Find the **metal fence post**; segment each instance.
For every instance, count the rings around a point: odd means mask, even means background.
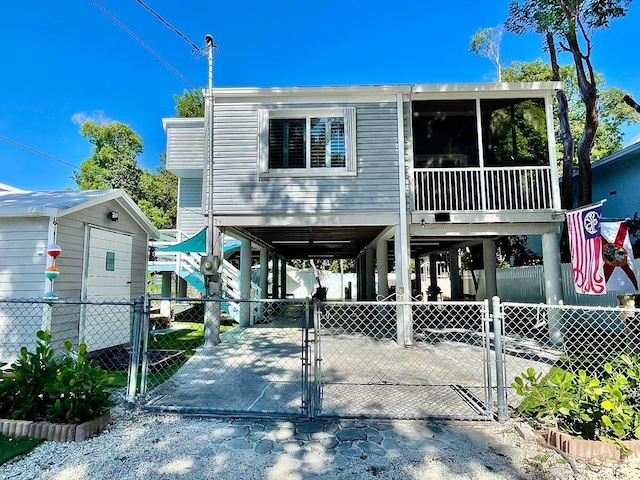
[[[503,329],[502,318],[502,311],[499,297],[495,295],[492,299],[492,311],[494,334],[494,344],[496,359],[496,375],[497,397],[497,402],[498,410],[497,415],[499,423],[507,421],[507,413],[506,394],[504,382],[505,373],[504,356],[502,341],[502,333]]]
[[[491,341],[490,336],[492,319],[489,310],[488,300],[485,299],[482,306],[482,314],[483,328],[485,347],[484,355],[485,357],[485,385],[486,389],[485,402],[487,418],[492,418],[493,414],[493,393],[492,372],[491,349]]]
[[[147,390],[148,358],[149,325],[150,321],[150,298],[143,312],[142,319],[142,330],[141,328],[142,336],[142,360],[140,386],[140,397],[145,397]]]
[[[313,403],[311,411],[315,417],[320,413],[321,409],[321,359],[321,311],[320,302],[314,300],[314,357],[313,362],[314,366],[313,379]]]
[[[135,301],[133,307],[133,323],[131,343],[131,350],[128,376],[126,401],[130,404],[134,403],[138,384],[138,368],[140,361],[140,342],[142,326],[142,321],[144,305],[144,297],[140,296]]]

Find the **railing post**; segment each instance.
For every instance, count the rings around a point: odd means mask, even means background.
[[[498,409],[497,416],[499,422],[505,422],[507,418],[506,392],[504,383],[505,371],[504,355],[502,343],[502,333],[503,329],[501,304],[498,296],[492,297],[492,311],[494,335],[494,344],[496,359],[496,375],[497,397],[497,405]]]
[[[140,341],[143,321],[144,297],[140,296],[135,301],[133,307],[133,316],[130,361],[128,374],[126,402],[130,404],[134,404],[138,382],[138,367],[140,363]]]

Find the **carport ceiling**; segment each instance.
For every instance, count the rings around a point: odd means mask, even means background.
[[[382,226],[354,226],[288,227],[245,227],[237,230],[250,238],[254,237],[268,244],[278,253],[289,259],[305,259],[310,258],[333,259],[343,259],[356,258],[357,254],[380,234],[386,228]]]

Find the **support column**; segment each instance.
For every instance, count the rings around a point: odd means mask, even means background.
[[[277,299],[279,294],[280,277],[279,274],[280,269],[279,266],[279,259],[277,254],[273,253],[272,256],[272,292],[271,290],[272,299]]]
[[[416,298],[421,292],[421,256],[415,256],[413,260],[414,260],[414,280],[412,283],[412,297]]]
[[[251,263],[252,259],[251,242],[245,239],[241,239],[240,244],[240,268],[239,273],[240,295],[241,299],[249,299],[251,295],[250,289],[251,287]],[[251,303],[241,302],[239,305],[240,312],[239,317],[239,323],[240,327],[246,327],[250,325],[250,319]]]
[[[378,277],[378,295],[379,295],[385,298],[389,295],[388,274],[389,269],[388,262],[388,242],[385,238],[377,242],[376,247],[376,262]]]
[[[365,291],[367,300],[375,300],[375,294],[376,290],[375,281],[375,250],[372,248],[368,248],[364,251],[366,252],[366,256],[365,260],[366,264],[366,287]]]
[[[496,270],[497,266],[496,251],[496,244],[494,239],[483,239],[483,257],[485,286],[485,298],[491,300],[495,296],[497,296],[497,285]],[[490,300],[489,304],[489,309],[492,313],[492,304]]]
[[[396,226],[396,230],[394,239],[395,245],[396,285],[396,300],[402,302],[410,302],[411,284],[409,258],[409,240],[407,232],[402,232],[400,226]],[[397,309],[397,343],[402,346],[408,346],[413,343],[412,318],[411,305],[400,305]]]
[[[460,273],[459,254],[458,249],[449,249],[449,264],[451,287],[451,300],[460,300],[463,298],[461,277]]]
[[[543,265],[545,285],[545,291],[546,303],[550,305],[559,305],[563,304],[563,295],[561,265],[560,251],[558,238],[556,233],[551,232],[542,235]],[[549,309],[548,319],[549,325],[549,336],[551,341],[556,344],[561,344],[563,341],[561,317],[560,312]]]
[[[187,290],[188,286],[187,281],[183,278],[179,276],[177,278],[178,285],[177,288],[177,296],[181,298],[186,298],[187,296]]]
[[[287,289],[286,285],[287,273],[287,266],[285,257],[281,257],[280,280],[280,299],[287,299]]]
[[[268,284],[269,262],[269,256],[268,251],[265,247],[260,250],[260,285],[261,293],[260,298],[264,299],[268,298]]]
[[[162,272],[162,276],[161,297],[168,298],[172,296],[172,272]],[[160,314],[168,318],[172,317],[171,316],[171,304],[170,300],[160,300]]]

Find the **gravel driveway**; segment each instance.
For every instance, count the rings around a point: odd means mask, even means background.
[[[569,464],[557,453],[517,434],[516,423],[439,423],[420,421],[366,421],[348,420],[313,422],[294,422],[283,420],[254,420],[188,417],[170,414],[155,414],[116,407],[113,413],[114,422],[101,436],[79,443],[62,443],[46,442],[25,457],[0,466],[0,479],[92,480],[105,479],[231,479],[235,480],[262,479],[274,480],[297,479],[537,479],[640,479],[640,459],[637,455],[619,465],[612,462],[604,464],[577,462],[578,475],[574,476]]]

